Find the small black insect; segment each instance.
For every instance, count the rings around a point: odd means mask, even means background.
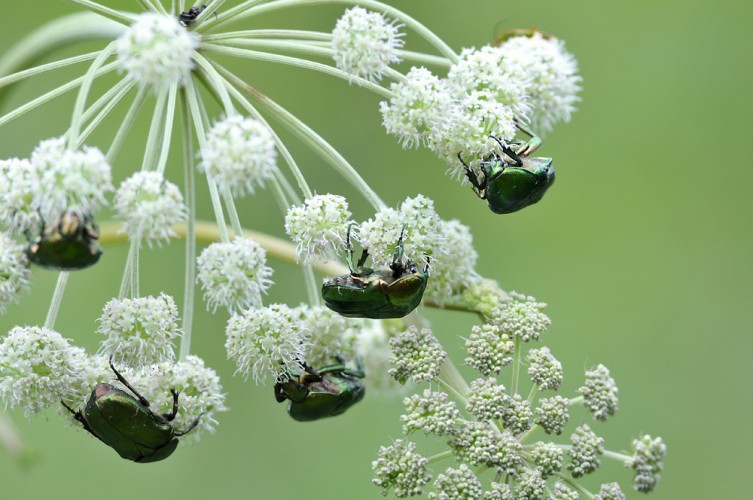
[[[193,6],[187,11],[181,13],[178,17],[179,22],[185,27],[193,26],[196,20],[201,13],[206,9],[206,5],[199,6]]]

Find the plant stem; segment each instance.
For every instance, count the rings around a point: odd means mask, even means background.
[[[57,283],[53,295],[45,322],[44,327],[48,329],[53,329],[56,319],[62,300],[69,276],[69,271],[61,271],[58,277]]]
[[[183,151],[186,200],[188,208],[188,221],[185,227],[186,246],[185,251],[185,268],[184,301],[182,323],[182,333],[179,351],[179,361],[185,360],[190,352],[195,296],[196,256],[196,241],[195,228],[196,210],[194,154],[192,141],[191,126],[188,105],[188,101],[185,90],[181,88]]]

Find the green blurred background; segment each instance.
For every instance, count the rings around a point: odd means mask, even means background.
[[[643,433],[663,436],[669,450],[663,478],[652,498],[751,498],[751,430],[751,244],[751,119],[753,108],[750,21],[753,10],[749,2],[563,1],[421,0],[393,3],[431,27],[455,49],[487,43],[503,29],[536,26],[563,39],[578,59],[584,80],[581,104],[571,123],[560,125],[546,137],[542,155],[555,157],[558,179],[542,203],[512,216],[495,216],[471,192],[444,175],[445,167],[427,151],[405,151],[381,130],[377,96],[342,81],[276,65],[226,61],[252,84],[294,112],[342,152],[390,206],[421,192],[433,198],[443,219],[458,218],[471,227],[480,256],[478,270],[506,287],[546,300],[553,323],[545,341],[565,366],[565,393],[571,393],[580,385],[584,369],[604,362],[620,387],[620,411],[610,422],[591,424],[612,450],[627,450],[631,439]],[[25,469],[0,452],[0,498],[379,498],[379,490],[371,485],[370,463],[379,447],[400,436],[401,397],[379,398],[372,394],[342,417],[308,424],[295,423],[273,399],[271,387],[256,387],[236,376],[223,348],[226,313],[211,316],[198,304],[193,349],[221,374],[231,412],[219,415],[220,431],[194,446],[183,446],[168,461],[147,465],[131,464],[83,433],[71,431],[54,413],[29,420],[11,411],[25,442],[37,452],[38,462]],[[127,248],[114,245],[95,268],[73,275],[55,328],[90,350],[96,349],[95,322],[106,299],[116,295]],[[0,157],[27,156],[37,142],[66,130],[74,95],[66,96],[0,130]],[[60,0],[4,2],[0,47],[7,48],[35,26],[78,9]],[[143,252],[141,293],[171,292],[181,304],[183,247],[179,244]],[[281,131],[315,191],[348,195],[356,218],[369,218],[369,208],[317,157]],[[0,319],[0,333],[17,324],[42,324],[56,275],[35,269],[32,292]],[[246,24],[255,27],[298,27],[329,31],[344,6],[324,6],[287,11]],[[461,361],[460,337],[468,334],[473,318],[468,315],[426,310],[438,336],[456,361]],[[272,197],[264,193],[239,205],[244,226],[281,235],[283,219],[268,210]],[[72,72],[55,72],[14,87],[3,106],[4,112],[82,71],[81,66]],[[275,285],[268,299],[293,305],[304,299],[298,270],[292,266],[275,264]],[[139,166],[149,111],[114,166],[117,183]],[[632,473],[609,461],[588,483],[595,490],[600,482],[619,480],[630,498]],[[105,148],[119,119],[110,119],[92,141]],[[88,43],[56,52],[50,60],[100,47],[100,43]],[[182,186],[181,164],[176,154],[167,175]],[[211,218],[206,190],[200,183],[200,217]],[[414,34],[408,34],[407,48],[425,48]],[[137,3],[123,0],[107,4],[127,10]]]

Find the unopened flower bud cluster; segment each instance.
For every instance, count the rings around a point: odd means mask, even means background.
[[[617,411],[617,388],[607,369],[602,365],[585,373],[580,393],[569,398],[557,393],[562,385],[564,369],[548,347],[527,348],[527,355],[520,351],[542,340],[551,322],[543,310],[545,306],[534,298],[513,292],[506,294],[495,292],[487,282],[488,295],[483,303],[497,302],[494,307],[487,307],[483,325],[476,325],[468,338],[466,363],[482,375],[462,389],[447,390],[454,375],[441,369],[447,355],[430,330],[411,327],[395,334],[390,342],[393,353],[391,375],[400,382],[431,383],[431,388],[404,399],[405,413],[400,417],[404,438],[398,441],[401,450],[410,449],[412,460],[408,463],[397,460],[400,451],[395,445],[380,449],[379,458],[373,465],[375,483],[385,495],[391,492],[399,497],[428,493],[430,498],[555,498],[578,498],[578,493],[559,479],[567,474],[574,481],[598,470],[605,455],[605,441],[585,422],[572,429],[569,425],[571,409],[580,404],[598,422]],[[645,436],[633,441],[634,456],[622,455],[624,465],[635,472],[635,489],[645,492],[653,490],[661,472],[666,449],[661,439]],[[445,442],[448,452],[436,454],[431,460],[420,455],[416,432]],[[618,483],[605,483],[594,498],[624,498]],[[522,378],[512,377],[512,385],[501,384],[496,378],[501,375],[513,376],[516,371]],[[451,455],[460,466],[442,462]],[[485,475],[479,472],[486,468],[497,472]],[[502,475],[506,478],[505,485],[497,482]],[[521,381],[527,371],[528,382]],[[567,432],[566,439],[556,437]]]

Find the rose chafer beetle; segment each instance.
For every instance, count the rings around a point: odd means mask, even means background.
[[[29,242],[25,252],[30,262],[44,268],[59,270],[77,270],[86,268],[98,262],[103,250],[96,241],[99,235],[97,226],[90,215],[83,215],[71,210],[66,210],[56,223],[48,224],[43,221],[40,226],[39,235],[34,237],[27,232],[26,236]]]
[[[112,448],[123,458],[141,463],[155,462],[165,459],[173,453],[178,445],[178,437],[188,433],[198,425],[199,417],[185,431],[177,432],[170,422],[175,419],[178,409],[178,394],[174,389],[170,389],[173,400],[171,412],[164,414],[154,413],[150,408],[150,403],[134,389],[110,362],[110,366],[117,378],[134,396],[107,383],[98,384],[93,390],[83,411],[75,411],[63,402],[62,404],[87,431]]]
[[[404,260],[403,229],[397,243],[392,262],[388,268],[374,269],[364,266],[369,251],[365,248],[355,267],[353,263],[353,251],[350,240],[350,226],[347,235],[348,256],[347,257],[350,273],[326,280],[322,287],[322,297],[327,307],[343,316],[350,317],[379,319],[404,317],[415,309],[421,301],[429,278],[429,264],[422,271],[409,259]]]
[[[304,372],[294,374],[285,381],[276,383],[274,389],[275,397],[278,402],[291,401],[288,412],[292,418],[298,421],[312,421],[327,417],[340,415],[364,398],[365,388],[361,380],[365,376],[362,358],[356,357],[356,369],[347,368],[343,357],[336,356],[337,364],[326,366],[316,370],[304,363]]]
[[[555,179],[555,173],[552,163],[552,159],[539,157],[529,158],[505,145],[499,139],[494,138],[499,144],[505,156],[509,159],[497,154],[492,155],[481,162],[480,167],[484,179],[480,179],[458,152],[458,157],[465,168],[466,174],[476,193],[480,198],[486,200],[490,209],[496,214],[504,214],[516,212],[541,200],[547,190],[553,183]],[[521,148],[527,155],[539,146],[531,147],[532,141],[528,142]]]

